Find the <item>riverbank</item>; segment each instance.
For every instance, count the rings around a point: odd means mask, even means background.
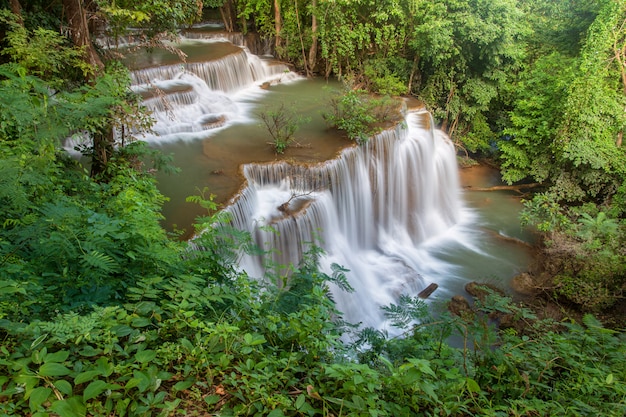
[[[565,296],[564,285],[561,281],[563,271],[571,267],[572,263],[576,262],[582,266],[585,261],[579,258],[583,255],[577,251],[576,240],[563,234],[554,233],[544,234],[527,228],[523,239],[504,235],[500,233],[494,235],[501,240],[503,245],[518,245],[530,251],[531,259],[526,270],[521,271],[508,282],[499,284],[488,280],[469,283],[465,290],[470,296],[476,298],[477,294],[467,287],[477,283],[484,283],[493,288],[499,289],[516,303],[533,311],[539,319],[551,319],[558,323],[574,321],[580,322],[585,314],[593,314],[608,328],[619,330],[626,328],[626,299],[612,297],[600,289],[580,286],[576,288],[576,294]],[[486,163],[460,168],[461,184],[468,198],[488,207],[497,206],[507,199],[516,200],[520,205],[522,198],[532,198],[527,190],[504,190],[500,188],[501,183],[499,171]],[[451,300],[451,310],[458,309],[460,299]],[[494,198],[500,198],[506,196],[504,200],[494,202]]]

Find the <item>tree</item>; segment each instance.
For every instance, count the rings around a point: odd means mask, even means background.
[[[437,2],[417,7],[414,11],[416,17],[412,27],[413,32],[409,44],[413,57],[414,67],[412,89],[430,107],[436,119],[441,120],[442,128],[459,141],[464,139],[475,130],[482,132],[483,138],[474,137],[467,145],[472,150],[487,149],[497,127],[492,113],[505,102],[506,86],[521,67],[524,51],[525,41],[528,31],[523,14],[514,1],[505,0],[493,2],[470,0],[469,1]]]
[[[511,116],[511,128],[507,129],[506,139],[499,144],[503,160],[503,176],[509,183],[529,177],[536,181],[548,183],[558,199],[569,201],[592,199],[603,201],[615,193],[626,178],[626,172],[623,167],[624,150],[620,147],[626,124],[623,53],[626,43],[626,7],[621,1],[606,0],[599,4],[596,16],[588,28],[576,56],[571,57],[557,51],[537,58],[522,76],[517,87],[518,94]],[[559,42],[558,48],[570,52],[572,48],[562,48]]]
[[[87,20],[88,3],[82,0],[63,0],[63,10],[69,26],[68,28],[69,34],[75,46],[79,49],[83,51],[86,63],[93,67],[96,73],[100,72],[103,69],[104,65],[93,44]]]
[[[93,42],[90,22],[95,16],[109,23],[108,27],[111,35],[118,37],[126,34],[131,24],[141,30],[141,38],[153,46],[159,44],[150,40],[159,38],[160,33],[175,30],[182,25],[192,23],[202,12],[202,2],[181,2],[170,0],[155,3],[147,1],[112,1],[104,0],[96,2],[89,0],[58,0],[50,6],[51,18],[62,20],[67,24],[66,31],[74,46],[74,54],[81,56],[84,64],[80,66],[84,83],[101,88],[106,85],[111,88],[110,95],[116,97],[110,104],[105,122],[89,123],[87,131],[93,144],[90,150],[92,175],[106,180],[107,167],[115,152],[117,144],[115,126],[134,124],[146,127],[146,120],[142,112],[138,111],[138,101],[128,88],[128,79],[119,71],[105,69],[104,56],[100,56]],[[14,59],[24,63],[31,61],[26,67],[43,68],[45,62],[50,61],[46,54],[35,54],[37,44],[27,45],[26,29],[13,28],[9,33],[10,50],[4,52]],[[108,73],[118,75],[117,80],[100,82],[99,78]],[[55,73],[57,82],[66,77],[60,73]],[[75,73],[70,73],[73,83],[79,81]],[[34,2],[26,5],[34,9],[39,5]],[[15,2],[11,4],[17,12],[19,2]],[[30,13],[31,8],[23,9],[23,14]],[[21,33],[21,43],[17,43],[19,33]],[[46,39],[42,38],[46,45],[51,45]],[[34,34],[44,28],[36,28]],[[101,89],[98,94],[107,94]],[[124,128],[125,133],[133,130]]]

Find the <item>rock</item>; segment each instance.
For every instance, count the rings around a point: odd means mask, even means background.
[[[499,295],[505,296],[505,292],[491,284],[484,283],[480,283],[473,281],[466,284],[465,289],[468,293],[474,297],[482,302],[490,292],[490,291]]]
[[[511,287],[517,292],[524,295],[532,295],[536,293],[536,286],[533,278],[530,274],[526,273],[522,273],[517,275],[512,279],[511,283]]]
[[[465,320],[473,320],[474,312],[471,307],[468,301],[465,297],[458,295],[453,296],[448,304],[448,309],[452,314],[457,316]]]

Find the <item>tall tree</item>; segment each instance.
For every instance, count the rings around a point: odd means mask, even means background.
[[[82,69],[88,83],[94,86],[99,84],[97,79],[105,73],[105,65],[95,46],[91,30],[90,20],[96,15],[109,21],[108,29],[116,36],[123,36],[131,24],[141,29],[146,40],[164,31],[173,31],[182,25],[190,23],[202,13],[202,1],[182,2],[174,0],[165,0],[161,2],[121,0],[101,0],[97,2],[90,0],[60,0],[62,16],[51,16],[67,23],[66,32],[77,50],[81,52],[85,64]],[[104,173],[116,146],[113,125],[119,124],[120,118],[126,118],[123,110],[126,106],[118,106],[109,110],[109,122],[89,131],[93,138],[92,159],[92,172],[95,177]],[[19,2],[16,0],[11,3],[13,11],[18,11]],[[55,6],[48,9],[53,14],[56,10]],[[128,108],[135,108],[133,103]],[[118,88],[111,85],[112,90]]]
[[[605,0],[596,3],[595,17],[585,31],[581,45],[569,57],[558,51],[531,62],[517,89],[518,94],[511,117],[512,126],[508,131],[507,140],[500,143],[503,161],[503,177],[510,182],[528,177],[552,185],[551,191],[558,200],[573,201],[593,199],[602,201],[614,194],[626,178],[623,160],[625,153],[621,146],[626,120],[626,92],[624,81],[624,51],[626,47],[626,4],[618,0]],[[571,54],[573,48],[562,48],[563,41],[547,46]]]
[[[22,11],[22,7],[19,1],[20,0],[10,0],[10,7],[12,12],[17,18],[17,20],[19,24],[23,24]]]
[[[275,47],[276,51],[280,53],[282,45],[282,21],[281,4],[280,0],[274,0],[273,4],[274,6],[274,15],[275,37]]]
[[[93,44],[87,20],[87,6],[83,0],[63,0],[63,11],[68,23],[68,28],[69,34],[75,46],[84,51],[85,57],[85,61],[94,68],[98,72],[102,70],[104,65]]]
[[[518,8],[515,0],[459,0],[455,1],[411,2],[413,15],[409,45],[413,61],[417,66],[411,85],[414,93],[428,105],[445,130],[460,144],[472,150],[488,148],[490,140],[495,137],[496,126],[490,115],[496,107],[502,107],[503,93],[511,79],[521,67],[525,51],[526,36],[529,32],[522,10]]]
[[[312,70],[316,67],[317,63],[318,36],[318,23],[316,14],[317,12],[317,0],[312,0],[310,8],[311,10],[311,45],[309,49],[308,64],[308,68]]]

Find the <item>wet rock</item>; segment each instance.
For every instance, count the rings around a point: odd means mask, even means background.
[[[226,117],[223,115],[209,115],[205,117],[204,117],[202,121],[201,122],[203,129],[209,130],[211,129],[215,129],[223,126],[226,122]]]
[[[474,281],[467,284],[466,283],[465,290],[475,298],[483,302],[487,296],[491,293],[497,294],[501,296],[505,296],[504,291],[495,286],[491,284],[483,283],[479,283]]]
[[[453,296],[448,304],[448,309],[452,314],[457,316],[465,320],[473,320],[474,316],[474,312],[471,307],[468,301],[465,297],[458,295]]]
[[[536,286],[533,278],[530,274],[526,273],[521,273],[514,277],[511,282],[511,287],[517,292],[524,295],[532,295],[536,293]]]

